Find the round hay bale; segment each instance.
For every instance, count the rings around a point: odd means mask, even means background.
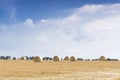
[[[70,57],[70,61],[76,61],[77,60],[76,57],[72,56]]]
[[[22,60],[26,60],[26,58],[27,57],[23,56],[19,59]]]
[[[54,56],[53,59],[53,61],[60,61],[60,60],[59,56]]]
[[[105,56],[100,56],[99,60],[101,61],[105,61],[105,59],[106,61]]]
[[[43,59],[38,56],[35,56],[33,60],[35,61],[33,62],[41,62],[42,60]]]
[[[64,60],[69,61],[70,60],[69,56],[66,56],[64,59]]]

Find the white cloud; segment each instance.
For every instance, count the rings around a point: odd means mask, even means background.
[[[48,38],[45,34],[41,34],[43,35],[38,36],[38,40],[42,42],[43,40],[43,42],[48,40]]]
[[[5,26],[1,25],[0,30],[1,31],[6,31],[7,29]]]
[[[14,54],[18,52],[19,52],[19,55],[37,55],[46,56],[61,55],[59,56],[74,55],[79,57],[90,58],[96,58],[100,56],[100,55],[104,55],[108,57],[114,57],[118,58],[120,50],[119,48],[120,46],[119,42],[120,40],[119,35],[120,37],[120,14],[119,7],[120,9],[120,4],[116,4],[104,5],[100,4],[102,5],[86,5],[76,9],[74,11],[72,14],[64,18],[42,19],[40,21],[33,23],[33,20],[29,18],[22,23],[15,25],[11,25],[11,27],[15,26],[15,29],[12,28],[8,29],[7,33],[2,33],[0,34],[5,37],[1,37],[5,39],[6,36],[8,40],[6,40],[2,42],[0,42],[0,44],[8,46],[8,50],[10,47],[11,54],[13,50],[14,52],[14,46],[16,50]],[[7,43],[11,43],[11,41],[15,41],[15,45],[10,44],[6,44],[7,41]],[[12,45],[13,49],[11,50],[10,46],[11,47]],[[34,27],[35,28],[30,28],[30,27]]]
[[[24,24],[26,25],[24,26],[30,27],[34,27],[33,20],[29,18],[26,20],[25,20]]]
[[[40,22],[43,23],[47,22],[47,20],[43,19],[41,19]]]
[[[80,13],[83,13],[81,12],[86,13],[93,13],[98,12],[105,9],[105,6],[103,5],[96,5],[92,4],[94,5],[86,5],[80,8]]]

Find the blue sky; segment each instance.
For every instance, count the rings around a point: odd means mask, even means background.
[[[37,20],[43,18],[48,18],[59,17],[63,17],[69,15],[69,9],[72,10],[70,9],[78,8],[84,5],[89,4],[108,4],[119,3],[120,1],[118,0],[101,0],[103,1],[99,0],[34,0],[36,1],[30,0],[0,0],[0,14],[1,12],[0,18],[1,16],[0,21],[1,25],[3,23],[7,23],[5,24],[11,23],[20,22],[26,19],[26,18],[30,18],[34,20]],[[68,12],[65,11],[67,10]]]
[[[33,56],[37,55],[42,56],[52,56],[56,55],[61,56],[61,57],[74,55],[74,56],[86,58],[97,58],[102,55],[113,58],[119,58],[120,54],[120,42],[119,44],[120,38],[119,39],[120,33],[120,9],[120,1],[118,0],[64,0],[0,0],[0,51],[1,55],[20,56]]]

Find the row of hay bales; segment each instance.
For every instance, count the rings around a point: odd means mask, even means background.
[[[66,56],[64,59],[64,60],[69,61],[77,61],[77,58],[73,56],[69,57],[70,56]]]
[[[69,61],[77,61],[77,58],[73,56],[69,57],[67,55],[64,59],[64,60]],[[34,62],[41,62],[42,60],[42,58],[38,56],[35,56],[34,58]],[[52,60],[55,61],[61,61],[61,58],[58,56],[54,56]]]
[[[67,61],[77,61],[77,58],[73,56],[69,57],[70,56],[67,56],[62,60]],[[41,57],[37,56],[36,56],[33,58],[34,62],[41,62],[43,59]],[[61,58],[59,56],[55,56],[51,59],[54,61],[61,61]],[[101,57],[97,60],[101,61],[105,61],[108,60],[104,57],[106,56],[99,56]],[[26,60],[26,57],[24,56],[23,55],[22,57],[18,59],[22,60]]]
[[[67,56],[64,58],[64,60],[69,61],[76,61],[78,59],[76,57],[72,56],[71,57]],[[33,58],[34,62],[41,62],[43,60],[40,56],[36,56]],[[55,56],[51,59],[54,61],[61,61],[61,58],[59,56]],[[23,56],[18,59],[19,60],[26,60],[26,58],[27,57]]]
[[[64,60],[73,61],[77,61],[77,58],[73,56],[69,57],[70,56],[66,56],[64,59]],[[108,60],[104,57],[106,56],[99,56],[101,57],[97,60],[101,61],[105,61]]]

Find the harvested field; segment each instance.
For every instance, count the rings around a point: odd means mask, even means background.
[[[66,61],[61,61],[57,62],[51,61],[45,61],[38,63],[33,62],[35,61],[25,60],[1,60],[0,63],[0,80],[120,80],[120,61],[78,61],[74,62]]]

